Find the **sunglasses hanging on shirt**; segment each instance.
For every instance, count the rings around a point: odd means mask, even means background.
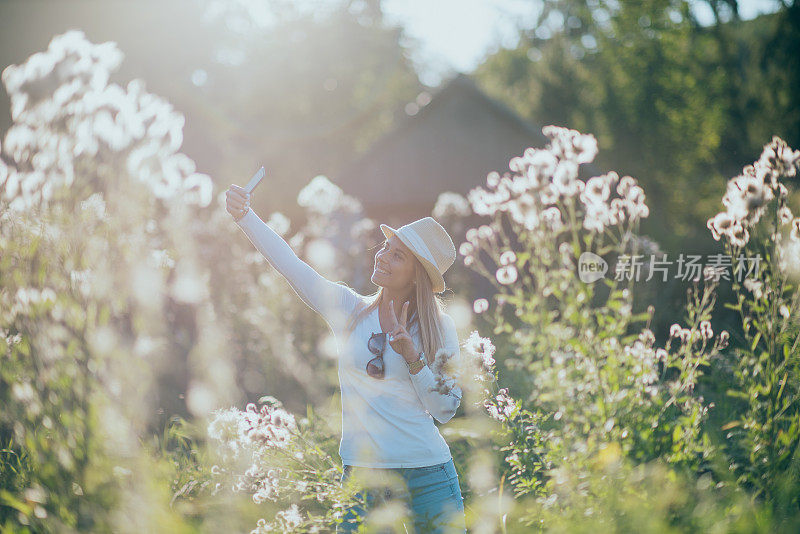
[[[368,349],[376,356],[367,363],[366,368],[367,374],[372,377],[378,379],[383,379],[385,376],[385,364],[383,357],[386,348],[387,340],[387,335],[384,331],[379,333],[372,333],[368,341]],[[416,309],[412,316],[412,321],[416,316]]]

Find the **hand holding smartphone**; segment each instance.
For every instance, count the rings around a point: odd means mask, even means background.
[[[265,175],[265,170],[263,165],[255,174],[244,188],[233,184],[226,193],[226,198],[227,210],[234,218],[237,222],[246,214],[249,209],[250,199],[250,195],[256,187],[262,180]]]
[[[245,187],[246,193],[252,193],[255,188],[261,181],[265,175],[265,170],[263,165],[254,175]]]

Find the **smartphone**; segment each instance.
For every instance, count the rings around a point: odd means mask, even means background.
[[[247,193],[252,193],[256,187],[261,181],[265,175],[265,170],[263,165],[255,174],[244,188]]]

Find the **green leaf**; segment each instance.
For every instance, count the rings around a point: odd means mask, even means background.
[[[751,344],[751,352],[755,351],[755,349],[757,345],[761,338],[761,332],[757,332]]]
[[[29,517],[33,511],[33,507],[17,499],[13,494],[6,490],[2,490],[0,493],[0,503],[13,509]]]
[[[736,398],[740,398],[744,400],[748,400],[750,396],[746,393],[741,391],[730,389],[726,390],[726,395],[730,397]]]
[[[729,309],[737,311],[741,310],[741,305],[739,304],[725,303],[723,303],[723,307]]]

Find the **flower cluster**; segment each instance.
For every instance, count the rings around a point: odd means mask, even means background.
[[[250,462],[250,466],[244,474],[235,476],[231,487],[232,491],[248,491],[253,493],[253,500],[258,504],[268,500],[276,501],[279,493],[279,469],[270,468],[263,460],[264,455],[271,449],[286,450],[293,442],[297,429],[294,416],[282,408],[280,401],[270,396],[261,399],[265,403],[259,410],[254,403],[249,403],[244,411],[233,408],[216,411],[214,420],[207,427],[207,434],[216,443],[218,451],[225,461],[240,458]],[[211,473],[216,475],[224,473],[225,469],[215,466]],[[222,489],[222,483],[217,483],[217,490]]]
[[[709,320],[700,321],[699,328],[694,330],[685,328],[676,323],[670,327],[670,338],[678,339],[683,344],[691,344],[699,342],[708,342],[714,338],[714,333]],[[721,349],[728,345],[729,333],[723,329],[718,336],[718,341]]]
[[[184,154],[175,152],[181,147],[184,118],[166,101],[146,92],[143,80],[133,80],[124,88],[116,84],[107,84],[111,74],[121,63],[123,55],[114,42],[93,45],[80,30],[72,30],[52,38],[47,51],[34,54],[24,64],[8,66],[1,76],[11,99],[11,114],[14,121],[7,134],[4,149],[15,164],[12,168],[0,167],[0,199],[7,201],[12,209],[20,209],[49,200],[59,186],[70,186],[78,179],[93,179],[80,172],[82,160],[96,158],[103,150],[124,155],[123,163],[129,176],[146,184],[157,198],[165,199],[180,196],[183,200],[204,207],[211,202],[212,181],[209,176],[195,172],[195,163]]]
[[[455,353],[452,349],[440,348],[437,352],[433,361],[430,366],[435,378],[435,385],[433,389],[441,394],[446,395],[456,389],[456,393],[460,393],[460,388],[458,385],[462,371],[458,368],[459,362],[454,360]]]
[[[733,246],[742,247],[749,241],[750,231],[762,217],[768,204],[774,199],[778,199],[777,218],[781,225],[791,225],[791,239],[800,241],[800,218],[794,217],[786,203],[789,189],[779,180],[783,177],[795,177],[800,163],[800,150],[792,151],[785,142],[777,137],[773,137],[772,141],[765,147],[758,161],[744,168],[742,174],[729,180],[722,202],[726,209],[708,220],[707,225],[716,241],[725,236]]]
[[[356,199],[345,194],[342,189],[329,180],[326,176],[318,175],[309,182],[298,194],[297,200],[298,204],[312,212],[324,215],[328,215],[334,212],[339,211],[354,213],[359,213],[361,210],[361,205]]]
[[[760,300],[763,298],[768,297],[771,292],[771,288],[767,285],[767,286],[760,280],[750,278],[746,278],[743,282],[744,288],[751,292],[755,300]]]
[[[445,219],[451,217],[465,217],[469,215],[470,211],[469,204],[463,196],[452,192],[443,192],[438,197],[432,212],[433,217],[437,219]]]
[[[376,225],[374,221],[365,217],[363,206],[359,200],[349,195],[323,175],[318,175],[299,191],[296,203],[306,209],[307,218],[305,226],[288,240],[291,247],[310,264],[330,279],[343,279],[355,272],[362,277],[367,277],[360,282],[366,282],[370,275],[364,273],[363,265],[355,259],[362,257],[362,253],[372,242]]]
[[[633,376],[640,377],[640,381],[644,386],[649,386],[658,380],[658,356],[653,346],[655,340],[652,331],[648,329],[644,329],[640,334],[638,339],[634,341],[632,345],[623,347],[623,353],[627,360],[632,363],[631,369]]]
[[[594,177],[585,183],[578,178],[580,165],[592,161],[597,153],[597,143],[594,137],[561,127],[549,126],[542,129],[551,142],[543,149],[527,148],[521,157],[513,157],[509,163],[510,172],[502,174],[493,171],[487,175],[488,190],[478,187],[470,191],[467,197],[475,214],[491,216],[499,212],[507,212],[513,221],[528,230],[546,230],[557,235],[565,228],[560,203],[567,198],[580,197],[585,212],[584,223],[585,229],[601,232],[606,226],[618,224],[627,218],[634,219],[647,217],[649,211],[644,202],[644,192],[634,179],[628,176],[621,178],[614,172]],[[468,242],[472,247],[460,251],[466,257],[478,248],[468,236]],[[611,192],[615,188],[620,197],[611,199]]]
[[[492,227],[488,225],[482,225],[477,228],[470,228],[466,233],[466,237],[467,241],[461,244],[459,248],[459,252],[464,258],[464,264],[467,266],[471,265],[477,259],[477,255],[481,247],[495,239],[496,235]]]
[[[680,389],[682,382],[691,390],[699,373],[694,361],[681,355],[669,354],[669,342],[665,348],[655,346],[655,336],[649,328],[643,328],[637,337],[628,344],[622,344],[617,337],[610,337],[595,343],[590,342],[598,336],[590,331],[583,332],[582,337],[586,338],[586,346],[593,346],[592,350],[556,349],[550,352],[549,363],[540,367],[534,378],[534,393],[540,399],[549,399],[545,404],[552,404],[553,421],[561,421],[580,432],[594,424],[602,424],[605,432],[610,432],[624,422],[625,426],[633,423],[626,416],[631,406],[638,406],[641,414],[646,413],[658,397],[665,398]],[[662,380],[663,368],[673,365],[686,369],[686,379],[675,383]],[[608,413],[618,413],[621,417],[616,422],[611,419],[597,422],[592,406],[596,404],[598,397],[602,397],[602,403]],[[687,336],[687,342],[681,344],[680,351],[687,352],[690,346],[688,340],[692,331],[674,325],[672,331],[673,337]],[[697,339],[711,339],[713,332],[705,321],[694,331]],[[728,338],[725,331],[712,349],[721,349]],[[601,366],[598,361],[614,361],[614,370],[607,365]],[[621,427],[619,437],[625,438],[630,434]],[[602,383],[586,377],[601,377]]]
[[[507,250],[501,254],[499,259],[500,265],[495,274],[495,276],[499,283],[505,285],[509,285],[515,282],[518,277],[518,272],[515,263],[517,259],[516,255],[513,251]]]
[[[445,348],[439,349],[434,360],[430,366],[436,380],[435,391],[446,395],[453,391],[460,396],[462,390],[458,385],[464,377],[470,377],[480,384],[496,381],[494,353],[496,349],[491,340],[480,336],[477,331],[473,331],[467,339],[462,343],[459,355],[464,353],[465,357],[454,358],[456,351]]]
[[[510,396],[508,392],[508,388],[502,388],[494,398],[486,399],[483,404],[489,415],[494,419],[501,422],[511,420],[519,408],[517,401]]]
[[[280,402],[275,400],[275,404],[264,404],[259,411],[254,403],[249,403],[242,415],[242,425],[245,437],[248,441],[256,446],[286,448],[297,429],[294,416],[280,407]]]
[[[240,450],[241,425],[240,410],[233,408],[222,410],[216,410],[214,419],[209,425],[207,429],[207,433],[209,437],[217,442],[226,451],[237,457]]]
[[[550,125],[552,126],[545,126],[542,131],[547,137],[551,139],[550,149],[559,159],[564,160],[573,161],[578,164],[588,163],[593,161],[598,151],[598,147],[597,142],[594,136],[582,134],[578,131]]]
[[[607,227],[620,224],[627,219],[633,220],[648,217],[649,209],[645,203],[645,197],[644,192],[635,179],[629,176],[620,177],[613,171],[603,175],[590,178],[582,192],[580,197],[585,209],[583,225],[586,230],[601,232]],[[619,197],[610,199],[611,191],[615,190]]]
[[[303,518],[296,504],[292,504],[288,509],[277,512],[274,522],[268,523],[263,519],[259,519],[257,523],[257,527],[251,531],[251,534],[264,534],[270,532],[291,532],[298,528],[303,522]],[[318,531],[312,528],[311,532]]]
[[[208,427],[209,436],[229,446],[233,440],[248,447],[276,447],[285,449],[296,432],[297,427],[294,416],[283,408],[281,402],[273,397],[267,396],[260,401],[265,403],[259,410],[254,403],[249,403],[244,411],[233,408],[216,412],[217,416]],[[238,447],[231,449],[237,451]]]
[[[489,382],[495,380],[495,363],[494,354],[496,350],[490,338],[481,337],[477,331],[472,331],[463,344],[463,350],[476,362],[477,372],[473,374],[476,381],[481,382]]]

